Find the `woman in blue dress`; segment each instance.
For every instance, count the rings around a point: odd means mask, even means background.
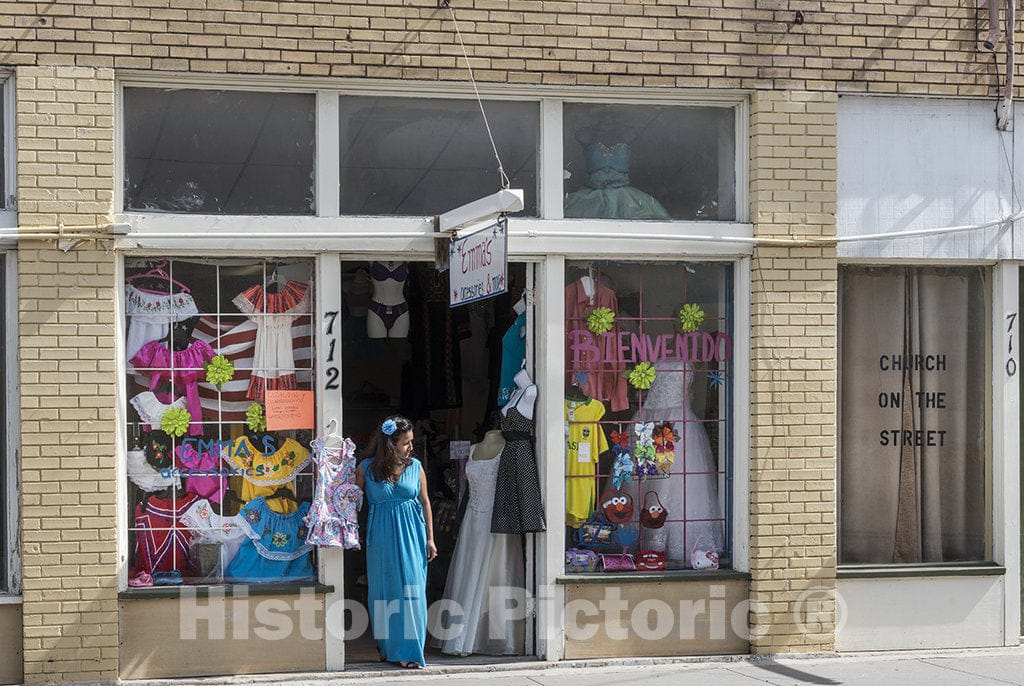
[[[361,461],[356,470],[356,485],[363,489],[369,506],[366,543],[369,613],[381,660],[397,663],[406,668],[425,667],[424,651],[427,616],[426,585],[427,563],[438,555],[433,538],[431,509],[425,475],[418,460],[412,457],[413,425],[403,417],[391,416],[382,423],[369,446],[372,457]]]

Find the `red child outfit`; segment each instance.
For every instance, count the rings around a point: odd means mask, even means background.
[[[150,497],[136,505],[134,525],[136,540],[135,573],[143,571],[150,573],[176,570],[184,574],[188,568],[188,554],[191,532],[179,521],[181,517],[198,498],[195,494],[189,494],[179,499]]]

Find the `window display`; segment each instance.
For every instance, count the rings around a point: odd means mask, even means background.
[[[568,262],[566,274],[566,365],[564,410],[566,453],[566,529],[567,569],[581,571],[633,567],[643,572],[693,568],[694,551],[712,552],[728,563],[728,486],[732,336],[730,264]],[[585,551],[603,554],[593,565]]]
[[[268,390],[312,390],[311,339],[312,262],[303,259],[269,264],[258,260],[158,260],[131,258],[126,260],[126,307],[128,350],[136,349],[128,363],[128,460],[131,551],[129,584],[134,587],[239,581],[248,583],[313,579],[312,547],[307,542],[306,518],[314,492],[309,430],[268,431],[265,410]]]
[[[734,220],[736,216],[735,112],[733,108],[566,103],[563,108],[564,172],[565,182],[564,217],[571,218],[646,220]]]
[[[986,351],[991,308],[988,270],[981,267],[846,266],[841,269],[840,354],[840,404],[839,561],[848,564],[895,564],[990,560],[985,537],[991,505],[986,493],[988,462],[986,435],[989,377]]]

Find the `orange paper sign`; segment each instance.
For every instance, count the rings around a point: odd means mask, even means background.
[[[314,393],[310,391],[293,391],[267,390],[265,394],[266,406],[266,418],[267,430],[272,431],[292,429],[313,429],[315,425],[314,418]]]

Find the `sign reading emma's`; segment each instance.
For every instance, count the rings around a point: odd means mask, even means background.
[[[665,360],[677,360],[685,362],[723,362],[732,359],[732,342],[729,334],[700,332],[653,335],[632,333],[623,331],[595,334],[585,328],[568,331],[569,355],[568,363],[591,362],[631,363],[648,362],[653,363]]]

